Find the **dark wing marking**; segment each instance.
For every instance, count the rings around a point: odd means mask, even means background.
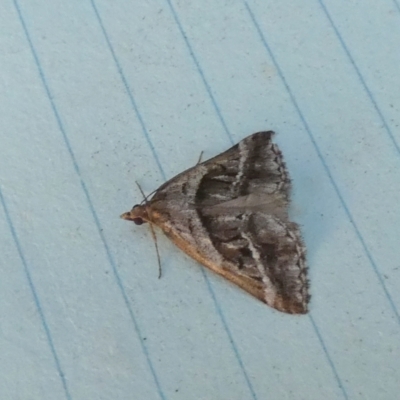
[[[266,132],[259,132],[249,136],[226,151],[177,175],[159,187],[151,200],[158,201],[180,196],[188,189],[185,177],[196,175],[197,171],[206,168],[207,172],[203,174],[196,193],[196,207],[201,207],[213,205],[240,197],[255,193],[268,195],[275,194],[281,201],[288,202],[290,189],[290,181],[282,155],[278,147],[270,140],[275,132],[270,131]]]
[[[208,172],[203,176],[196,194],[196,206],[201,207],[213,205],[223,202],[252,194],[265,195],[277,195],[281,201],[288,202],[290,189],[290,181],[282,155],[278,147],[272,141],[273,131],[256,133],[246,138],[225,152],[201,164],[208,168]]]
[[[246,279],[246,286],[238,284],[252,294],[259,293],[260,284],[263,290],[261,297],[256,295],[260,300],[281,311],[291,313],[306,313],[309,299],[308,291],[307,270],[305,262],[305,250],[297,224],[281,220],[277,217],[260,212],[242,213],[228,213],[217,216],[208,214],[200,211],[200,218],[209,235],[213,245],[226,262],[226,268],[233,277]],[[238,283],[226,276],[236,284]],[[248,284],[251,280],[253,285]]]

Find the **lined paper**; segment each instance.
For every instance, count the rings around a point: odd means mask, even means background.
[[[400,77],[400,6],[398,1],[233,1],[78,1],[10,0],[1,2],[0,171],[0,232],[1,236],[0,289],[1,399],[110,399],[222,399],[236,400],[290,399],[395,399],[398,393],[400,336],[400,210]],[[135,181],[148,193],[173,176],[196,163],[201,150],[208,159],[254,131],[274,129],[294,183],[292,217],[302,225],[308,252],[312,296],[309,315],[296,317],[274,311],[205,270],[174,247],[161,233],[158,237],[164,275],[159,281],[156,255],[149,230],[120,220],[117,216],[142,200]]]

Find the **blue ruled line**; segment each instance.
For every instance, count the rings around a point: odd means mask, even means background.
[[[220,306],[211,283],[206,273],[205,268],[201,265],[201,270],[212,298],[216,310],[222,322],[223,326],[225,330],[234,353],[237,359],[240,369],[241,369],[247,385],[253,399],[258,400],[252,384],[248,375],[240,354],[237,347],[232,334],[230,330],[221,307]]]
[[[136,318],[131,306],[117,269],[116,265],[104,235],[100,221],[95,210],[86,185],[81,175],[80,169],[70,143],[47,82],[37,54],[32,42],[17,0],[13,0],[16,9],[24,32],[41,80],[63,139],[71,159],[73,166],[78,177],[89,208],[105,250],[106,255],[113,272],[116,283],[119,288],[134,328],[136,334],[138,338],[149,369],[154,381],[159,396],[162,400],[166,400],[157,375],[152,363],[148,350],[143,340],[143,336]]]
[[[119,74],[134,110],[141,124],[142,131],[147,140],[162,176],[164,180],[166,180],[166,176],[150,138],[145,124],[133,95],[125,77],[123,70],[118,60],[101,18],[96,6],[94,0],[90,0],[99,23],[102,32],[105,38],[106,42],[117,68]],[[213,300],[216,311],[221,321],[223,327],[227,335],[234,354],[242,371],[244,378],[253,399],[253,400],[257,400],[257,397],[244,366],[243,362],[227,323],[222,310],[217,300],[214,292],[207,276],[202,267],[203,275],[208,289]],[[233,140],[224,121],[214,98],[202,72],[201,68],[196,59],[187,39],[184,39],[188,46],[190,54],[194,57],[194,61],[198,71],[199,72],[206,87],[208,93],[225,130],[232,144]],[[184,35],[183,31],[180,27],[181,34]]]
[[[309,312],[308,316],[311,323],[320,343],[327,360],[339,387],[345,399],[348,400],[348,395],[346,390],[343,385],[342,381],[338,373],[335,365],[329,353],[325,343],[319,329],[317,324],[311,314]]]
[[[190,55],[200,76],[208,94],[215,110],[227,135],[231,143],[231,144],[235,144],[232,136],[223,117],[219,107],[211,90],[210,86],[207,81],[204,73],[199,63],[185,32],[180,21],[176,12],[170,0],[166,0],[169,6],[174,19],[188,49]]]
[[[194,64],[200,76],[214,108],[224,130],[232,145],[234,141],[232,136],[223,117],[222,113],[207,81],[204,73],[184,30],[177,13],[172,4],[171,0],[166,0],[169,6],[172,15],[179,30]],[[228,325],[221,307],[217,299],[214,291],[207,275],[202,266],[202,272],[208,288],[213,300],[215,308],[221,320],[231,345],[233,351],[237,359],[239,366],[242,371],[245,380],[253,399],[258,400],[253,386],[251,382],[240,354]]]
[[[334,179],[310,128],[298,104],[296,99],[287,82],[285,77],[270,48],[251,10],[245,1],[246,7],[263,44],[269,55],[277,71],[294,106],[304,126],[327,175],[338,197],[347,217],[351,223],[375,274],[383,289],[385,296],[389,303],[392,310],[396,317],[399,324],[400,324],[400,315],[390,294],[387,288],[381,273],[378,268],[354,219],[349,209],[346,204],[338,186]]]
[[[223,118],[221,111],[212,94],[201,67],[196,57],[195,56],[189,41],[178,18],[177,14],[172,5],[170,0],[166,0],[170,7],[175,20],[187,46],[190,54],[201,77],[213,104],[216,112],[224,128],[232,142],[231,135]],[[216,308],[218,313],[221,313],[221,319],[226,328],[227,334],[232,344],[235,353],[238,359],[239,364],[242,369],[245,378],[253,397],[256,396],[253,388],[241,358],[225,320],[208,278],[204,271],[203,271],[207,284],[213,297]],[[314,329],[320,342],[329,364],[333,372],[333,374],[344,397],[347,400],[348,398],[346,391],[344,388],[333,362],[327,350],[326,346],[318,329],[314,322],[312,320]]]
[[[397,0],[393,0],[393,2],[395,6],[396,7],[398,12],[400,13],[400,5],[398,1]]]
[[[335,189],[339,197],[343,207],[347,210],[349,217],[351,217],[342,197],[334,181],[317,145],[306,121],[287,83],[282,71],[279,66],[257,22],[253,13],[248,4],[244,1],[245,6],[262,42],[275,66],[280,77],[290,97],[292,102],[302,121],[310,137],[320,159],[327,173],[329,178]],[[334,363],[329,354],[328,350],[321,334],[311,314],[309,316],[311,323],[318,338],[324,353],[331,368],[333,374],[342,393],[343,397],[347,400],[348,398],[347,392],[338,373]]]
[[[131,88],[130,88],[123,72],[123,70],[118,60],[110,40],[106,31],[102,20],[95,4],[94,0],[90,0],[93,9],[101,29],[114,62],[116,64],[117,70],[129,99],[138,119],[142,129],[142,132],[146,140],[158,167],[161,173],[163,179],[166,180],[166,176],[164,171],[162,167],[154,146],[151,140],[143,119],[136,102]]]
[[[397,151],[398,155],[400,155],[400,147],[395,138],[390,128],[371,91],[366,83],[364,78],[354,60],[342,36],[337,28],[326,7],[322,0],[318,0],[319,3],[324,13],[336,35],[338,40],[347,56],[360,82],[372,104],[376,112],[384,127],[386,132],[394,146]]]
[[[18,253],[23,266],[23,268],[28,284],[30,290],[43,328],[45,332],[46,338],[52,355],[54,360],[57,372],[61,380],[65,395],[67,400],[72,400],[61,364],[57,352],[55,348],[50,329],[43,311],[40,300],[38,295],[26,260],[22,248],[11,219],[1,188],[0,189],[0,201],[4,210],[7,222]]]
[[[116,63],[118,71],[120,75],[124,85],[133,107],[138,117],[142,129],[152,153],[161,173],[161,175],[165,175],[162,167],[157,152],[154,147],[147,131],[146,125],[140,113],[140,107],[139,108],[135,101],[135,97],[128,85],[128,83],[124,76],[123,71],[111,45],[108,43],[115,63]],[[190,54],[193,59],[195,65],[199,74],[200,74],[204,84],[206,87],[208,94],[212,99],[213,104],[215,109],[221,120],[224,128],[229,137],[229,131],[222,116],[222,112],[219,110],[218,105],[215,98],[219,99],[218,93],[216,93],[214,89],[215,97],[214,98],[210,87],[209,89],[207,81],[205,77],[208,73],[207,69],[205,69],[205,75],[203,72],[200,65],[195,56],[193,52],[189,41],[184,31],[181,27],[179,20],[176,21],[187,46]],[[339,375],[338,375],[334,364],[331,359],[318,328],[312,316],[310,314],[311,324],[313,325],[314,329],[324,351],[330,366],[342,391],[346,391],[341,385],[341,381]],[[220,308],[211,285],[209,279],[203,269],[202,271],[203,275],[206,282],[209,287],[210,292],[216,307],[218,313],[220,312]],[[224,315],[220,313],[220,317],[229,338],[233,347],[234,351],[238,351],[233,341],[232,336],[226,323]],[[244,371],[244,367],[241,359],[239,353],[235,353],[241,367]],[[109,42],[109,39],[101,22],[101,28],[106,38],[107,42]],[[306,130],[310,136],[310,132],[307,131],[308,126],[300,113],[300,117],[302,120],[303,124],[305,124]],[[311,138],[312,144],[313,142],[314,147],[317,146],[313,138]],[[124,301],[126,296],[126,302],[129,301],[127,296],[123,293]],[[122,289],[120,290],[124,290],[122,282],[118,281]],[[330,174],[330,172],[327,173],[329,177],[333,182],[333,178]],[[299,108],[296,102],[295,107],[299,113]],[[336,187],[336,183],[332,182],[335,189],[340,190]],[[290,92],[289,92],[292,102],[295,97],[292,97]],[[320,157],[320,153],[318,148],[316,148],[319,157]],[[340,201],[345,201],[339,195]],[[96,223],[97,227],[100,228],[100,221],[99,224]],[[284,77],[284,85],[288,87],[286,83]],[[366,247],[367,246],[363,241],[362,245]],[[89,0],[93,3],[93,7],[95,8],[93,0]],[[189,27],[187,31],[190,38]],[[107,246],[107,244],[104,239],[103,243]],[[196,46],[193,42],[193,46],[196,50]],[[142,106],[142,105],[139,99],[139,106]],[[325,160],[322,159],[321,162],[324,164]],[[353,223],[353,226],[357,231],[357,228]],[[109,252],[108,246],[105,251]],[[129,303],[125,304],[127,305],[129,311]],[[97,219],[97,215],[95,214],[94,218]],[[246,379],[248,379],[246,372],[245,374]],[[201,56],[199,54],[199,60],[201,60]],[[328,168],[325,164],[323,168]],[[85,194],[89,198],[89,193]],[[132,314],[130,318],[135,318]],[[5,194],[8,199],[7,191]],[[349,384],[344,381],[347,386]],[[347,394],[345,393],[345,397],[347,398]],[[96,14],[98,9],[95,9]],[[285,70],[284,66],[281,67]],[[230,139],[231,143],[232,141],[231,137]],[[362,236],[360,240],[363,240]],[[376,273],[380,273],[377,270]],[[394,3],[398,6],[396,2]],[[172,12],[176,14],[175,11]],[[72,160],[75,162],[75,159]],[[86,190],[86,187],[83,188]],[[90,194],[93,196],[93,193]],[[249,12],[252,10],[248,10]],[[322,158],[324,157],[321,155]],[[300,104],[301,107],[301,101]],[[61,112],[62,115],[62,109]],[[252,390],[252,388],[249,389]],[[399,11],[400,13],[400,8]],[[267,33],[268,35],[268,30]],[[122,58],[121,61],[122,63]],[[307,115],[306,116],[308,119]],[[339,185],[340,187],[340,182]],[[371,258],[370,261],[371,263]],[[141,334],[140,337],[141,339]],[[285,72],[286,75],[286,71]]]

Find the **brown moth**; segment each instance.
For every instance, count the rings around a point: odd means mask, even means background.
[[[179,174],[158,188],[150,199],[141,205],[135,205],[132,210],[120,216],[124,219],[132,221],[139,225],[148,222],[157,226],[183,251],[211,270],[232,282],[266,304],[283,312],[295,314],[306,314],[309,300],[305,248],[298,225],[289,220],[288,211],[291,182],[281,152],[271,139],[274,131],[254,133],[228,150]]]

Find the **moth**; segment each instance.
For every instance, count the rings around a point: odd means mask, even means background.
[[[253,133],[226,151],[179,174],[165,183],[156,190],[150,200],[145,200],[120,216],[139,225],[147,222],[160,228],[180,249],[205,266],[268,305],[282,312],[294,314],[306,314],[309,300],[305,247],[298,224],[290,221],[288,213],[290,197],[291,182],[280,149],[272,141],[273,131]]]

